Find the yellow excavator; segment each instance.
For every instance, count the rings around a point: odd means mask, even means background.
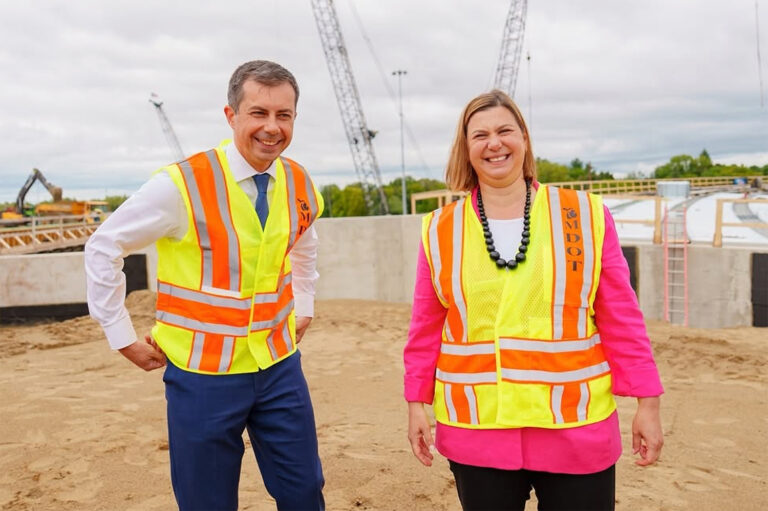
[[[107,203],[103,201],[62,201],[62,189],[50,183],[37,168],[34,168],[20,190],[16,200],[15,207],[11,207],[2,212],[1,218],[13,220],[33,216],[87,215],[93,213],[102,214]],[[25,199],[28,192],[37,180],[50,192],[53,199],[52,203],[42,203],[33,208],[25,208]],[[89,217],[88,222],[92,222],[94,218]]]

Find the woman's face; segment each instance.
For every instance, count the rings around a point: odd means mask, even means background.
[[[497,106],[476,113],[470,118],[467,127],[467,137],[469,160],[477,175],[480,182],[498,187],[509,185],[522,176],[524,159],[527,148],[525,137],[513,114],[506,108],[502,106]]]

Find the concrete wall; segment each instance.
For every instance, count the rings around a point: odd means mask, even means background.
[[[768,253],[768,247],[740,247],[716,248],[706,245],[690,245],[688,251],[688,294],[689,326],[701,328],[712,328],[753,325],[751,288],[752,282],[751,253]],[[663,247],[658,245],[644,244],[638,246],[638,295],[641,308],[647,319],[664,319],[664,270]]]
[[[318,268],[321,277],[317,287],[317,299],[351,298],[409,303],[412,296],[420,235],[421,216],[372,217],[320,219],[316,224],[320,240]],[[689,326],[706,328],[752,325],[751,282],[751,253],[768,253],[768,247],[738,247],[718,248],[692,244],[689,248]],[[85,277],[81,252],[30,256],[0,256],[0,308],[85,302]],[[662,246],[628,242],[623,244],[637,247],[637,285],[640,306],[648,319],[663,319],[664,275]],[[156,256],[153,249],[146,251],[150,286],[154,286]]]
[[[83,259],[83,252],[65,252],[59,253],[28,255],[0,256],[0,309],[8,307],[22,307],[44,305],[86,303],[85,273]],[[156,276],[155,270],[157,258],[154,247],[140,252],[147,256],[148,281],[150,288],[154,291]]]
[[[349,218],[321,218],[316,224],[319,239],[318,272],[321,276],[317,288],[317,299],[352,298],[398,302],[411,302],[415,279],[417,255],[420,240],[421,216],[409,215],[404,216],[355,217]]]

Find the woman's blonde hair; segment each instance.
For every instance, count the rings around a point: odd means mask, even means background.
[[[489,92],[479,95],[470,101],[464,109],[459,121],[446,170],[446,183],[449,189],[455,191],[471,191],[478,183],[477,176],[469,160],[467,133],[467,125],[472,116],[478,112],[499,106],[506,108],[512,113],[526,140],[526,152],[523,163],[523,174],[526,179],[536,179],[536,165],[529,134],[528,129],[521,112],[512,99],[502,91],[495,89]]]

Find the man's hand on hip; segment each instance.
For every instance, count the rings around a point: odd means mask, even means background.
[[[146,371],[154,370],[165,366],[166,362],[166,356],[153,339],[149,336],[145,336],[144,343],[138,340],[132,344],[119,350],[120,353],[134,364]]]
[[[312,317],[300,316],[296,316],[296,343],[298,344],[301,340],[305,333],[309,325],[312,320]]]

